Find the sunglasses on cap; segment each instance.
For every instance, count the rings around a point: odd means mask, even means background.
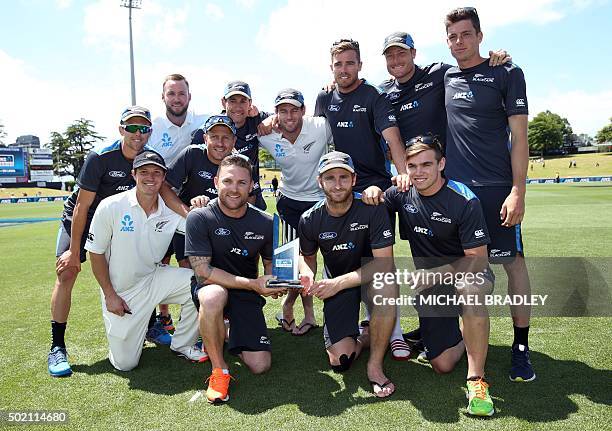
[[[216,125],[224,125],[231,129],[232,133],[236,135],[236,130],[234,122],[228,116],[222,115],[213,115],[207,119],[204,125],[204,131],[207,132]]]
[[[359,42],[352,39],[350,39],[343,38],[334,42],[332,46],[334,47],[343,43],[347,43],[351,45],[355,48],[358,49],[359,47]]]
[[[456,9],[457,12],[467,12],[468,14],[472,14],[476,16],[479,16],[475,7],[461,7]]]
[[[405,147],[407,148],[417,143],[422,143],[432,148],[437,149],[442,153],[442,145],[439,140],[437,135],[428,134],[414,137],[407,142]]]
[[[122,128],[129,133],[133,134],[139,131],[142,134],[146,134],[151,132],[152,128],[151,126],[143,125],[131,124],[127,124],[129,125],[121,125]]]

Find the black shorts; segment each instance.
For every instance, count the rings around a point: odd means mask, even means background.
[[[61,219],[56,241],[56,257],[60,257],[65,251],[69,250],[70,246],[71,232],[71,220],[65,219]],[[91,223],[91,219],[88,218],[81,238],[80,249],[80,262],[83,263],[87,260],[87,251],[85,250],[85,246]]]
[[[175,233],[172,242],[170,246],[173,250],[177,261],[180,261],[186,258],[185,253],[185,235],[177,233]]]
[[[452,347],[459,343],[462,339],[458,318],[461,313],[461,305],[421,305],[418,301],[416,307],[419,313],[419,321],[423,342],[427,352],[427,358],[430,360],[438,356],[447,349]],[[454,296],[456,293],[455,287],[451,285],[438,285],[421,292],[416,299],[419,300],[419,296],[435,295],[446,296]]]
[[[345,338],[350,337],[356,339],[359,335],[359,323],[361,296],[361,288],[360,286],[343,290],[332,297],[325,300],[323,309],[324,317],[324,333],[325,347],[327,348]]]
[[[476,186],[470,188],[478,198],[480,200],[491,241],[488,247],[489,258],[492,263],[510,263],[516,255],[524,255],[521,228],[520,224],[510,227],[505,227],[501,225],[500,214],[501,207],[511,190],[511,186]]]
[[[280,217],[297,232],[299,220],[302,214],[316,204],[319,201],[300,201],[289,198],[281,194],[278,199],[276,207]]]
[[[270,340],[268,336],[266,322],[263,312],[263,308],[266,302],[264,298],[253,292],[249,291],[241,291],[228,289],[228,302],[224,310],[224,316],[228,318],[230,322],[230,327],[228,345],[228,351],[232,354],[237,355],[244,351],[271,351]],[[198,292],[201,287],[197,286],[193,277],[192,279],[192,299],[197,309],[199,310]]]

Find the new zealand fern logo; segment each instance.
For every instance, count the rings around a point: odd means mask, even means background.
[[[120,230],[122,232],[134,232],[134,223],[129,214],[126,214],[121,221],[122,226]]]

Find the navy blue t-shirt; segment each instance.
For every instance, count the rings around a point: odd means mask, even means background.
[[[314,255],[320,248],[327,274],[334,277],[356,270],[363,265],[362,258],[373,257],[372,250],[394,245],[394,231],[389,220],[388,212],[384,206],[371,206],[364,204],[359,198],[354,197],[353,202],[347,213],[339,217],[332,216],[327,211],[324,199],[304,213],[301,217],[298,227],[298,231],[301,253],[306,256]]]
[[[385,193],[385,204],[389,210],[399,213],[400,238],[409,240],[416,268],[429,268],[452,262],[458,258],[464,256],[464,250],[488,244],[490,240],[484,216],[480,202],[474,193],[464,184],[450,180],[446,180],[444,185],[438,192],[431,196],[420,195],[414,186],[405,192],[399,192],[395,186],[388,189]]]
[[[186,220],[185,247],[185,256],[192,256],[211,257],[211,265],[232,274],[242,276],[253,279],[257,278],[259,256],[267,260],[272,260],[272,241],[273,225],[272,216],[260,210],[249,204],[245,215],[240,218],[235,218],[225,215],[220,208],[216,198],[205,207],[190,211]]]
[[[517,66],[511,63],[496,67],[489,66],[487,58],[479,65],[466,69],[454,67],[448,70],[445,76],[445,101],[448,123],[446,154],[447,162],[445,170],[446,176],[471,186],[512,186],[512,171],[510,155],[510,131],[507,118],[513,115],[528,115],[525,79],[522,70]]]
[[[386,166],[386,146],[381,132],[390,127],[398,127],[393,107],[382,92],[377,88],[363,81],[356,89],[349,93],[342,93],[335,89],[330,93],[323,91],[318,94],[315,109],[315,115],[326,117],[331,127],[335,149],[346,153],[350,155],[354,163],[357,176],[356,184],[353,190],[361,192],[370,185],[376,185],[385,190],[390,184],[390,175]]]
[[[217,174],[219,167],[208,159],[206,146],[202,145],[190,145],[181,151],[175,161],[170,165],[167,173],[166,180],[171,186],[179,190],[178,195],[182,202],[188,205],[193,197],[200,195],[205,195],[211,199],[217,198],[218,193],[214,183],[214,178]]]
[[[395,79],[389,79],[380,84],[380,89],[384,92],[394,108],[401,135],[405,144],[413,137],[430,133],[437,135],[443,144],[446,142],[446,134],[447,122],[444,101],[444,75],[451,66],[443,63],[435,63],[422,67],[415,65],[414,75],[406,83],[400,83]]]
[[[76,182],[78,186],[64,204],[64,208],[62,219],[71,218],[76,204],[79,188],[96,193],[94,200],[89,208],[87,216],[88,220],[91,220],[97,207],[101,200],[107,197],[130,189],[135,186],[135,182],[131,174],[133,161],[126,159],[121,150],[121,140],[117,140],[111,145],[99,150],[93,150],[88,154],[82,167]],[[142,150],[152,150],[146,147]]]

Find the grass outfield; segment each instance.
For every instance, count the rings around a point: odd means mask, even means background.
[[[232,400],[227,405],[210,407],[203,399],[188,403],[193,394],[204,387],[204,379],[210,372],[210,364],[190,364],[174,357],[166,347],[146,346],[138,369],[127,373],[115,372],[108,360],[97,286],[87,263],[75,287],[67,341],[74,373],[69,379],[51,379],[47,373],[45,360],[49,345],[49,300],[54,274],[54,250],[57,221],[0,228],[1,306],[0,368],[1,394],[0,409],[67,409],[71,418],[67,429],[278,429],[297,430],[332,429],[347,430],[436,428],[441,429],[609,429],[612,424],[611,406],[612,356],[610,318],[537,318],[532,321],[531,339],[532,359],[538,378],[530,384],[509,383],[507,376],[512,328],[510,318],[493,318],[487,372],[497,411],[493,418],[481,420],[466,416],[464,391],[465,359],[450,375],[440,376],[415,362],[397,363],[386,357],[386,371],[399,388],[387,402],[374,399],[365,375],[365,358],[360,359],[350,372],[341,376],[329,372],[320,329],[301,339],[279,331],[273,317],[280,309],[279,301],[269,300],[265,310],[273,346],[273,368],[264,376],[252,376],[238,361],[229,360],[236,381],[231,388]],[[529,256],[612,256],[610,215],[612,211],[612,186],[551,184],[528,187],[527,215],[523,225],[525,247]],[[1,205],[0,218],[59,217],[61,203]],[[415,318],[403,318],[403,328],[413,327]],[[406,244],[396,245],[397,254],[407,255]],[[506,289],[498,285],[498,294]],[[316,315],[321,319],[320,305]]]

